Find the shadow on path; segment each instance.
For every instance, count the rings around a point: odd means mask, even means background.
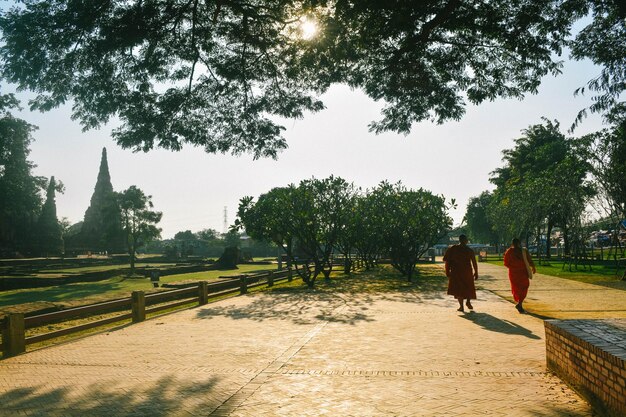
[[[542,339],[531,331],[516,323],[498,318],[487,313],[471,312],[460,316],[465,319],[471,321],[480,326],[484,329],[490,331],[508,334],[518,335],[527,337],[531,339]]]
[[[208,319],[218,316],[228,317],[234,319],[247,319],[257,321],[272,319],[289,320],[296,324],[309,325],[324,321],[354,325],[358,322],[370,322],[375,320],[373,315],[367,313],[373,303],[381,300],[402,303],[421,304],[444,298],[446,281],[442,278],[440,269],[422,267],[414,283],[403,280],[388,267],[381,267],[371,271],[364,271],[350,275],[340,275],[328,281],[319,280],[315,288],[310,289],[303,285],[276,288],[258,295],[248,304],[241,306],[216,306],[200,309],[197,314],[197,318]]]
[[[213,377],[203,382],[192,382],[169,375],[152,382],[148,386],[126,387],[117,390],[109,388],[110,382],[94,384],[87,386],[49,388],[45,385],[25,388],[17,388],[7,392],[0,393],[0,417],[5,417],[21,415],[60,416],[72,417],[77,416],[104,417],[119,416],[148,417],[162,417],[180,415],[182,409],[193,415],[209,412],[217,407],[225,398],[218,400],[210,393],[215,390],[218,379]],[[181,405],[181,398],[196,398],[193,402]]]
[[[359,321],[373,321],[374,319],[367,314],[368,306],[372,301],[368,299],[357,300],[349,299],[343,294],[328,294],[311,292],[313,293],[267,294],[260,294],[255,297],[252,302],[242,306],[217,306],[200,309],[197,314],[197,318],[208,319],[219,316],[228,317],[235,320],[244,319],[261,322],[270,319],[289,320],[296,324],[305,325],[315,324],[320,321],[330,321],[348,324],[354,324]],[[343,307],[347,307],[349,301],[350,309],[337,310]]]

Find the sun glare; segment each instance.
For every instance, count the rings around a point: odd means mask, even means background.
[[[300,25],[300,29],[302,38],[306,40],[310,40],[317,35],[318,29],[316,22],[313,20],[307,19],[303,19]]]

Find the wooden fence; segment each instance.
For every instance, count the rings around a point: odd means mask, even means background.
[[[234,294],[245,294],[249,289],[261,286],[272,287],[276,281],[292,280],[292,270],[284,270],[253,275],[241,275],[231,279],[210,283],[204,281],[198,282],[195,286],[150,294],[146,294],[142,291],[134,291],[130,297],[50,313],[27,317],[20,313],[13,313],[6,316],[2,322],[2,341],[0,345],[4,358],[25,352],[26,346],[32,344],[75,333],[132,318],[132,324],[145,320],[146,314],[156,313],[196,302],[200,305],[207,304],[209,299]],[[74,319],[119,312],[117,315],[54,331],[26,337],[26,330]]]

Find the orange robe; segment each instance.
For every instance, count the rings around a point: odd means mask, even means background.
[[[447,294],[452,295],[458,299],[476,299],[475,281],[472,266],[476,261],[474,252],[470,247],[459,245],[455,245],[447,249],[443,259],[446,263],[446,272],[449,277]]]
[[[516,303],[523,302],[527,295],[530,282],[527,269],[523,257],[520,258],[514,251],[514,248],[510,248],[505,252],[504,259],[504,264],[508,269],[508,274],[511,286],[512,294]],[[529,265],[534,266],[532,258],[528,255]]]

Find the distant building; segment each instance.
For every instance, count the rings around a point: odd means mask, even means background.
[[[65,249],[74,252],[93,252],[126,253],[125,236],[122,229],[121,214],[111,182],[108,165],[106,148],[103,148],[99,172],[94,190],[79,233],[70,237]]]

